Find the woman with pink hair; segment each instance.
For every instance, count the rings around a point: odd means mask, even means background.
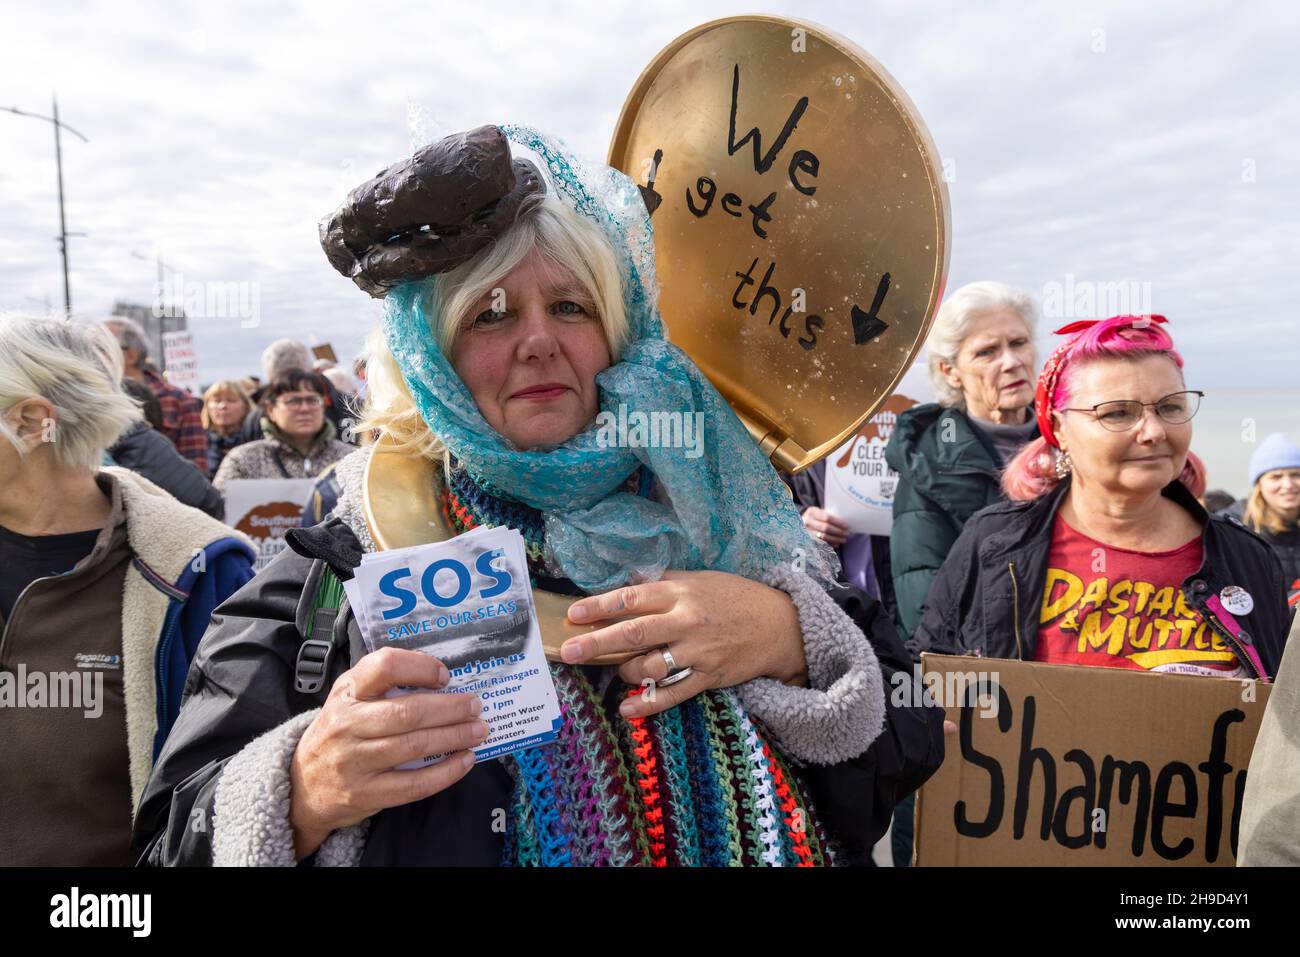
[[[1269,678],[1279,665],[1290,620],[1278,561],[1259,538],[1227,519],[1209,516],[1196,500],[1204,490],[1204,469],[1190,450],[1193,419],[1203,393],[1185,387],[1183,365],[1160,316],[1120,316],[1070,324],[1057,332],[1072,336],[1050,356],[1038,380],[1034,407],[1041,434],[1010,461],[1002,481],[1010,501],[983,509],[967,524],[936,579],[912,643],[917,650],[1228,677]]]

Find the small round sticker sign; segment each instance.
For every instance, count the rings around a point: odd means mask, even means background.
[[[1253,610],[1254,604],[1252,597],[1244,588],[1234,585],[1229,585],[1222,589],[1219,596],[1224,608],[1233,615],[1247,615]]]

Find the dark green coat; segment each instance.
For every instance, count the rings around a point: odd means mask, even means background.
[[[900,477],[894,500],[890,548],[892,577],[896,593],[898,625],[905,641],[910,638],[918,626],[929,587],[968,519],[980,509],[1003,500],[999,482],[1000,459],[990,440],[976,428],[963,410],[926,402],[900,414],[886,449],[886,462]]]

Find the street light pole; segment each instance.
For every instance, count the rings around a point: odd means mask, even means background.
[[[53,117],[29,113],[13,107],[0,107],[1,110],[17,115],[40,119],[53,124],[55,135],[60,231],[57,241],[59,243],[62,257],[65,305],[65,317],[71,318],[71,305],[69,272],[66,221],[64,203],[64,192],[61,155],[61,130],[65,129],[87,143],[87,138],[76,130],[58,120],[57,96],[53,96]]]
[[[53,99],[53,124],[55,137],[60,226],[60,235],[59,240],[62,257],[65,301],[65,318],[70,318],[72,312],[71,305],[67,238],[64,199],[64,191],[61,158],[61,149],[60,124],[58,114],[57,95]]]

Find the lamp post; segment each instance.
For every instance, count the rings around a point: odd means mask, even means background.
[[[53,116],[47,116],[25,112],[13,107],[0,107],[0,110],[49,122],[53,125],[55,138],[59,209],[60,233],[57,239],[62,255],[65,307],[65,317],[71,317],[71,306],[68,255],[68,237],[64,205],[64,193],[61,154],[61,139],[60,130],[65,129],[88,144],[88,138],[59,120],[56,95],[53,99]]]

